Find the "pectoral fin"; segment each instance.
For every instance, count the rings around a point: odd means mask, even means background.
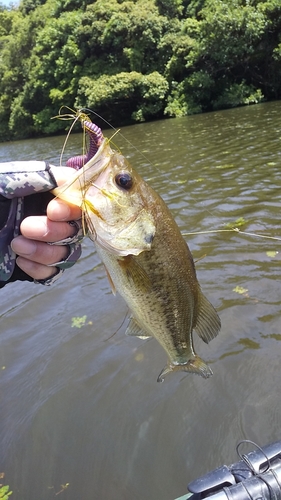
[[[170,362],[160,373],[157,379],[157,382],[163,382],[165,376],[169,373],[176,371],[182,371],[190,373],[197,374],[205,378],[209,378],[213,373],[209,366],[198,356],[196,355],[190,359],[186,364],[180,364],[176,365]]]
[[[217,336],[221,327],[221,322],[219,317],[216,311],[212,305],[207,299],[202,292],[200,292],[199,303],[199,308],[198,313],[194,327],[196,332],[203,341],[207,343]]]
[[[123,272],[125,272],[128,279],[136,288],[148,293],[151,291],[152,284],[149,276],[141,265],[137,261],[131,254],[127,256],[121,257],[118,261],[119,266],[122,268]]]
[[[150,337],[150,336],[146,334],[143,329],[142,329],[134,318],[131,318],[128,326],[126,330],[125,334],[129,336],[136,336],[142,339],[146,339]]]

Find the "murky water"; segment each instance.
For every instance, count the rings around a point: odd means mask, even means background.
[[[235,445],[246,437],[262,445],[281,438],[280,357],[281,341],[280,241],[256,237],[235,232],[218,232],[243,217],[245,224],[240,230],[280,238],[281,180],[280,168],[281,152],[281,102],[123,128],[122,133],[129,142],[119,136],[115,141],[137,169],[164,198],[171,208],[183,233],[202,232],[185,236],[196,260],[205,255],[197,264],[198,276],[204,292],[218,310],[222,321],[222,332],[207,346],[195,338],[197,352],[211,365],[215,376],[207,380],[192,375],[172,374],[160,385],[155,380],[166,362],[166,355],[155,340],[144,341],[124,336],[125,325],[119,329],[127,310],[122,298],[113,296],[92,242],[84,240],[82,258],[54,287],[46,288],[29,283],[10,284],[1,291],[0,410],[0,470],[13,490],[14,500],[50,500],[58,497],[67,500],[171,500],[185,493],[187,482],[219,465],[236,461]],[[12,159],[47,159],[57,165],[64,137],[0,144],[0,162]],[[80,152],[80,134],[72,137],[66,157]],[[85,316],[87,320],[82,328],[72,327],[72,318]]]

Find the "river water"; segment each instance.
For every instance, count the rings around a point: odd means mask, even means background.
[[[14,500],[50,500],[58,497],[65,500],[172,500],[184,494],[188,482],[220,465],[237,461],[235,447],[240,440],[250,439],[262,446],[281,438],[280,358],[281,344],[280,240],[223,231],[232,225],[244,232],[280,238],[281,176],[281,101],[266,104],[126,127],[114,140],[138,171],[163,197],[170,206],[196,260],[198,277],[205,294],[218,310],[222,321],[222,333],[207,346],[195,337],[196,351],[212,368],[214,375],[209,380],[177,372],[168,376],[162,385],[155,382],[166,361],[166,354],[156,341],[125,337],[123,321],[128,309],[120,296],[114,297],[92,242],[84,239],[82,258],[51,288],[28,283],[9,284],[1,291],[0,410],[0,470],[13,491]],[[0,161],[23,159],[44,159],[58,165],[64,137],[0,144]],[[74,134],[66,152],[66,157],[81,153],[81,135]],[[83,326],[73,319],[85,317]]]

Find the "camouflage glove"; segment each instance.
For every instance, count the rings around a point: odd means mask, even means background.
[[[53,197],[49,191],[58,186],[52,172],[52,168],[48,163],[40,161],[22,161],[20,162],[14,162],[0,163],[0,287],[2,287],[8,282],[19,280],[33,281],[33,279],[21,270],[16,263],[16,256],[10,246],[11,241],[20,234],[20,224],[25,217],[32,215],[45,215],[47,206]],[[76,226],[76,232],[75,236],[52,244],[57,244],[68,245],[69,249],[69,255],[65,260],[51,265],[58,267],[55,275],[45,280],[34,281],[38,283],[49,285],[53,283],[62,273],[67,268],[73,266],[81,254],[81,248],[79,242],[83,238],[81,227],[78,221],[71,221],[70,224]]]

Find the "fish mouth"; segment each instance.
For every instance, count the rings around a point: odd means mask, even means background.
[[[66,201],[81,207],[81,191],[82,193],[82,199],[89,188],[106,168],[107,168],[111,160],[113,153],[109,145],[109,141],[104,138],[95,155],[81,168],[77,172],[75,176],[71,178],[71,180],[58,187],[51,191],[54,195]]]
[[[76,178],[83,176],[84,180],[84,184],[89,184],[95,181],[102,171],[106,169],[112,157],[113,153],[110,147],[107,139],[104,139],[98,149],[96,153],[80,170]]]

